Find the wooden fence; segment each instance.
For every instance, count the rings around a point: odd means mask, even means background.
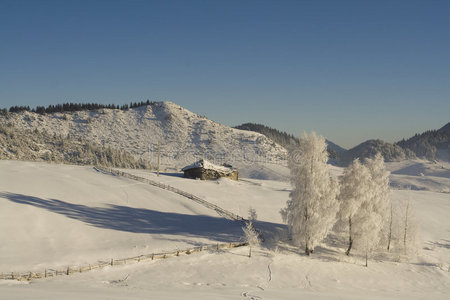
[[[120,259],[111,259],[100,262],[96,264],[92,264],[81,266],[68,266],[67,268],[58,270],[52,269],[46,269],[42,272],[31,272],[19,273],[13,272],[0,274],[0,279],[7,280],[12,280],[27,281],[35,279],[39,279],[64,275],[66,276],[77,273],[81,273],[92,270],[108,267],[151,260],[164,259],[185,255],[190,255],[190,254],[207,250],[217,250],[227,248],[234,248],[248,245],[247,241],[246,242],[225,243],[210,245],[195,247],[184,250],[180,250],[164,253],[155,253]]]
[[[206,250],[216,250],[224,248],[234,248],[248,245],[247,241],[246,242],[225,243],[206,246],[202,246],[188,249],[165,253],[155,253],[117,260],[112,259],[95,264],[91,264],[83,266],[69,267],[63,270],[46,269],[42,272],[35,272],[17,273],[13,272],[0,274],[0,279],[9,280],[28,280],[51,277],[62,275],[69,275],[75,273],[80,273],[109,266],[120,265],[148,260],[163,259],[176,256],[185,255]],[[151,185],[183,196],[217,212],[221,216],[227,219],[235,221],[245,222],[246,220],[242,217],[196,196],[171,186],[125,172],[110,168],[94,167],[97,171],[127,178]]]
[[[227,219],[237,221],[246,221],[243,217],[226,210],[218,206],[198,197],[194,195],[168,185],[161,183],[125,172],[110,168],[99,167],[95,167],[96,170],[105,173],[114,174],[112,175],[120,176],[134,180],[154,186],[165,190],[170,191],[185,197],[198,203],[202,205],[207,208],[211,209],[217,212],[221,216]]]

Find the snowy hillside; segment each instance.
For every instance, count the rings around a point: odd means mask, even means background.
[[[46,131],[32,130],[20,130],[9,122],[7,125],[0,124],[0,159],[20,160],[29,161],[41,161],[82,165],[93,165],[113,167],[132,168],[141,168],[150,169],[151,167],[148,163],[141,159],[139,159],[123,150],[115,149],[88,142],[80,138],[76,139],[56,134],[50,134]]]
[[[178,195],[130,180],[117,178],[97,172],[91,167],[87,167],[13,161],[0,161],[0,230],[3,240],[9,240],[0,244],[0,271],[13,270],[17,272],[41,270],[46,267],[60,267],[79,264],[89,264],[101,259],[128,257],[140,254],[186,248],[195,245],[239,241],[242,235],[240,225],[221,218],[216,213]]]
[[[435,160],[437,159],[446,161],[450,161],[450,123],[448,123],[438,130],[429,130],[424,132],[420,134],[417,134],[410,138],[406,140],[402,140],[397,143],[396,144],[407,150],[414,152],[417,157],[425,158],[429,160]]]
[[[261,124],[249,123],[246,123],[233,127],[238,129],[247,130],[261,133],[285,148],[288,149],[294,144],[299,142],[298,138],[292,135],[287,133]],[[329,153],[329,157],[332,159],[336,159],[343,154],[347,150],[332,142],[328,140],[326,140],[327,145],[327,149]]]
[[[386,163],[387,167],[391,172],[390,180],[392,188],[399,189],[424,190],[445,193],[450,193],[450,163],[444,161],[434,162],[416,159],[417,160],[407,160],[399,162]]]
[[[381,140],[368,140],[348,150],[341,155],[341,164],[345,166],[351,163],[354,159],[359,158],[361,161],[365,158],[369,158],[374,157],[376,153],[381,153],[381,154],[386,162],[401,161],[410,158],[414,158],[414,155],[411,151],[407,152],[398,145],[394,144],[387,143]]]
[[[300,299],[446,299],[450,291],[450,230],[450,193],[398,189],[391,192],[394,202],[411,201],[414,213],[420,225],[418,245],[414,255],[408,257],[403,254],[401,248],[375,254],[370,260],[368,268],[364,267],[364,258],[356,252],[348,258],[336,236],[317,247],[313,257],[306,257],[301,250],[291,246],[286,240],[287,234],[279,213],[289,196],[290,183],[280,181],[247,179],[236,182],[226,179],[203,181],[185,179],[174,173],[161,174],[158,178],[154,172],[139,170],[127,171],[184,190],[237,214],[246,216],[250,207],[255,208],[258,216],[257,226],[265,231],[266,241],[248,258],[248,247],[209,251],[170,258],[111,267],[76,274],[22,282],[0,279],[0,299],[159,299]],[[197,245],[242,240],[242,233],[239,222],[227,221],[215,212],[185,197],[139,182],[98,172],[92,167],[71,166],[19,161],[0,161],[0,232],[3,241],[0,245],[0,273],[42,270],[46,268],[52,269],[162,251],[171,251]],[[448,166],[429,165],[423,161],[412,161],[407,163],[393,163],[388,166],[401,183],[410,177],[427,178],[436,177],[449,181]],[[343,170],[333,166],[333,174],[337,175]]]
[[[227,163],[240,168],[261,163],[277,163],[286,159],[286,150],[261,134],[230,128],[193,113],[171,102],[158,102],[150,105],[127,110],[111,109],[103,109],[95,111],[83,111],[71,113],[58,113],[43,115],[30,112],[24,112],[9,114],[8,120],[5,116],[0,117],[0,123],[13,123],[18,129],[33,129],[44,130],[51,134],[55,133],[83,139],[97,144],[127,151],[156,165],[159,142],[161,146],[161,162],[164,168],[174,168],[179,169],[201,158],[206,158],[218,164]]]

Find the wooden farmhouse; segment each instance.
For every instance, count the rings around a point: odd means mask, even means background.
[[[190,165],[183,168],[184,176],[186,178],[196,179],[198,178],[202,180],[213,180],[222,177],[228,178],[234,180],[238,180],[238,171],[230,166],[226,165],[218,166],[220,165],[215,165],[203,159],[202,159]]]

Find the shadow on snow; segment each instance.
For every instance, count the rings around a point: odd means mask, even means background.
[[[44,199],[26,195],[4,192],[0,194],[0,198],[4,198],[16,203],[28,205],[47,210],[90,225],[101,228],[136,233],[159,234],[182,235],[209,238],[221,242],[228,242],[241,240],[243,235],[241,222],[235,222],[222,218],[203,215],[189,215],[177,213],[163,212],[142,208],[138,208],[116,205],[109,205],[106,207],[91,207],[79,204],[74,204],[55,199]]]

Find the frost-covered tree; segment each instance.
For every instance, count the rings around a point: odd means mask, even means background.
[[[341,226],[348,234],[348,246],[346,252],[349,256],[353,245],[355,237],[357,239],[363,234],[362,222],[364,222],[364,216],[361,216],[363,203],[367,203],[369,201],[371,193],[370,186],[371,175],[367,167],[361,164],[359,160],[355,159],[351,165],[345,169],[344,173],[341,179],[340,192],[338,199],[340,203],[339,217]]]
[[[417,229],[417,220],[414,218],[413,209],[410,199],[408,199],[403,205],[403,214],[401,222],[401,242],[404,253],[406,255],[415,250],[416,245]]]
[[[389,233],[392,229],[392,221],[389,209],[390,205],[389,190],[389,173],[385,167],[383,158],[379,153],[372,159],[365,159],[365,166],[356,160],[346,169],[341,180],[341,189],[339,197],[340,207],[339,215],[341,224],[348,223],[345,225],[340,225],[348,232],[349,240],[348,248],[345,254],[349,255],[353,246],[358,249],[363,250],[366,258],[366,266],[368,256],[379,243],[383,232]]]
[[[370,159],[366,159],[365,163],[371,174],[371,182],[373,194],[371,199],[373,207],[375,212],[381,215],[386,216],[390,205],[390,199],[389,195],[390,191],[389,186],[389,178],[390,172],[386,168],[383,157],[379,152],[375,157]]]
[[[317,136],[314,132],[310,134],[305,134],[300,138],[299,143],[295,148],[291,149],[289,155],[289,165],[293,190],[290,194],[290,198],[287,202],[286,208],[282,209],[281,213],[285,222],[287,222],[293,240],[296,245],[303,245],[305,248],[305,254],[310,255],[313,251],[315,246],[326,237],[331,227],[334,225],[338,208],[338,203],[336,198],[338,191],[338,185],[336,181],[330,178],[327,162],[328,158],[327,147],[324,137]]]
[[[248,219],[253,222],[257,220],[257,215],[256,210],[252,207],[250,207],[248,213]]]
[[[244,232],[246,241],[248,242],[249,248],[249,252],[248,256],[251,257],[252,249],[252,247],[256,247],[260,245],[260,240],[259,235],[255,228],[254,229],[253,222],[251,221],[247,221],[242,229]]]
[[[389,235],[390,227],[391,226],[390,221],[391,214],[390,211],[391,204],[389,182],[389,178],[390,172],[386,168],[384,162],[383,156],[381,154],[377,154],[374,158],[370,159],[366,159],[366,164],[371,174],[371,192],[372,190],[371,199],[371,205],[374,213],[380,216],[382,220],[381,228],[380,234]]]

